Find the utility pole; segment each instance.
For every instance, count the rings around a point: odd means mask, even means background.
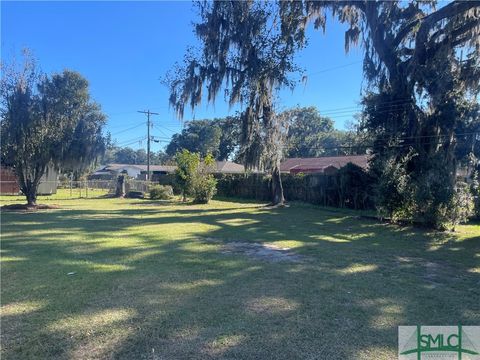
[[[149,110],[145,111],[138,111],[139,113],[143,113],[147,115],[147,181],[150,181],[150,140],[151,142],[150,129],[151,125],[150,120],[150,115],[159,115],[159,113],[152,112]]]

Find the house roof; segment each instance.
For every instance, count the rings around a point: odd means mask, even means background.
[[[134,168],[140,171],[147,171],[147,165],[133,164],[108,164],[103,167],[103,170],[107,170],[116,171],[121,170],[128,167],[129,168]],[[160,165],[150,165],[150,171],[158,171],[173,172],[176,168],[176,166]]]
[[[216,161],[216,172],[223,173],[243,173],[245,170],[244,166],[230,161]],[[107,164],[97,171],[120,171],[125,168],[134,168],[140,171],[147,171],[147,165],[131,164]],[[150,171],[160,171],[170,173],[174,172],[177,167],[168,165],[150,165]]]
[[[333,167],[339,169],[349,163],[352,163],[365,169],[368,167],[368,155],[350,155],[348,156],[333,156],[327,157],[305,158],[291,158],[287,159],[281,163],[280,167],[280,171],[284,172],[288,172],[294,169],[303,169],[323,171],[326,167]]]
[[[216,171],[222,173],[241,173],[245,172],[245,168],[243,165],[228,161],[216,161],[216,167],[217,167]]]

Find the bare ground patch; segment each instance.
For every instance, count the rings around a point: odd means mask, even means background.
[[[397,266],[410,266],[421,267],[423,273],[422,278],[433,287],[436,287],[444,285],[444,280],[448,278],[452,279],[453,278],[459,281],[463,280],[466,277],[460,273],[457,269],[447,264],[440,262],[435,262],[419,257],[407,257],[409,256],[401,257],[400,256],[396,258]]]
[[[207,238],[205,241],[217,243],[221,243],[220,250],[221,253],[226,254],[235,254],[244,255],[250,258],[272,262],[301,262],[305,260],[305,256],[300,255],[296,253],[290,248],[277,246],[273,244],[251,243],[252,242],[235,241],[226,243],[222,243],[219,239]]]

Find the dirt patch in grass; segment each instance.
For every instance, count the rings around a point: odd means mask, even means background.
[[[21,204],[12,204],[10,205],[5,205],[0,207],[1,212],[2,211],[34,211],[43,210],[60,209],[60,206],[56,205],[39,204],[35,205]]]
[[[222,243],[220,247],[220,252],[224,254],[237,254],[244,255],[251,258],[272,262],[300,262],[305,260],[305,257],[294,252],[291,248],[281,247],[271,244],[254,243],[239,241],[232,241],[234,242]],[[219,239],[207,238],[206,241],[213,242],[219,243]]]
[[[403,257],[399,256],[396,260],[398,266],[405,265],[417,266],[422,268],[422,276],[423,280],[430,284],[431,286],[436,287],[444,285],[443,279],[450,278],[456,279],[458,281],[462,281],[462,274],[458,270],[453,267],[443,263],[439,262],[434,262],[418,257]]]

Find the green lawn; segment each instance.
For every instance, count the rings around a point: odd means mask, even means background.
[[[39,201],[61,205],[62,209],[28,213],[3,212],[2,216],[1,281],[2,359],[204,359],[214,358],[247,359],[394,359],[397,355],[397,325],[427,325],[480,324],[480,225],[461,226],[455,235],[387,225],[360,218],[353,212],[335,211],[298,204],[282,209],[263,209],[260,204],[214,201],[207,205],[164,204],[146,200],[94,199],[67,200],[61,195]],[[270,262],[242,254],[221,252],[222,244],[234,241],[266,243],[292,248],[303,257],[301,262]],[[2,205],[14,201],[12,197],[1,197]]]

